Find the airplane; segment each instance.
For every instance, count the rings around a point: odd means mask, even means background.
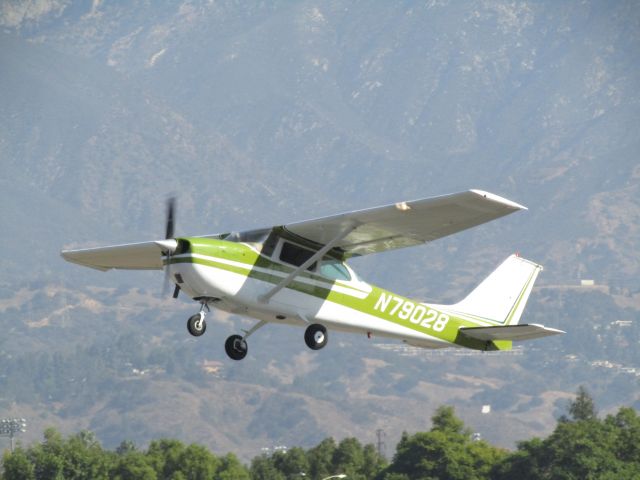
[[[412,346],[428,348],[463,347],[484,351],[512,349],[512,341],[528,340],[566,332],[536,324],[519,324],[522,313],[542,266],[514,254],[505,259],[490,275],[458,303],[447,305],[420,302],[366,283],[345,261],[350,258],[427,243],[527,208],[495,194],[479,190],[469,191],[392,204],[283,225],[240,232],[187,237],[175,237],[175,198],[168,201],[165,238],[147,242],[60,251],[64,260],[103,271],[112,269],[165,270],[165,284],[174,283],[174,299],[181,291],[200,304],[200,310],[187,320],[187,331],[196,338],[204,334],[207,326],[205,318],[211,307],[257,319],[253,327],[226,339],[225,350],[230,359],[241,361],[248,353],[247,339],[269,322],[305,327],[304,340],[309,349],[320,350],[328,344],[328,330],[357,333],[401,340]]]

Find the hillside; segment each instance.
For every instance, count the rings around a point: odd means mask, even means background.
[[[385,428],[391,442],[403,431],[427,428],[429,415],[440,403],[454,403],[464,419],[497,445],[510,446],[518,439],[549,432],[562,399],[570,397],[578,384],[586,384],[605,409],[638,402],[638,295],[640,291],[640,171],[638,130],[640,126],[640,10],[635,2],[578,2],[432,1],[417,7],[394,1],[374,4],[343,2],[118,2],[41,1],[27,8],[21,1],[0,4],[0,134],[0,207],[5,227],[0,271],[1,401],[3,415],[29,415],[31,439],[47,424],[94,429],[106,444],[130,436],[141,442],[165,434],[252,456],[263,446],[298,443],[309,446],[328,435],[355,435],[370,443],[376,428]],[[253,340],[249,357],[241,365],[229,364],[222,351],[222,339],[246,321],[220,314],[203,340],[188,339],[183,324],[195,305],[161,299],[162,275],[95,272],[64,263],[57,253],[64,247],[145,240],[162,236],[164,201],[172,193],[178,197],[178,233],[200,234],[247,229],[470,188],[483,188],[528,206],[529,210],[427,246],[352,261],[365,279],[416,298],[445,302],[458,299],[513,250],[546,266],[524,318],[568,331],[567,335],[526,345],[520,355],[467,357],[400,350],[356,337],[336,335],[325,352],[309,353],[296,329],[267,329]],[[593,279],[603,288],[577,289],[581,279]],[[485,402],[495,406],[490,417],[478,413]]]

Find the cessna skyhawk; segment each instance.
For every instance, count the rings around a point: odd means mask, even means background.
[[[169,201],[165,239],[145,242],[76,250],[64,250],[60,253],[68,261],[104,271],[112,269],[164,270],[167,279],[175,284],[174,299],[181,291],[200,304],[200,310],[187,320],[187,329],[191,335],[200,336],[207,330],[205,318],[210,306],[257,319],[254,326],[241,334],[230,335],[225,342],[225,351],[232,360],[241,360],[248,354],[247,338],[269,322],[304,326],[304,342],[310,349],[319,350],[328,343],[328,330],[362,333],[401,340],[411,345],[427,348],[464,347],[480,350],[510,350],[513,341],[533,339],[565,332],[535,324],[519,324],[520,319],[536,278],[542,266],[513,254],[460,302],[450,305],[431,304],[413,300],[372,285],[361,279],[346,262],[349,258],[426,243],[526,208],[499,196],[478,189],[453,194],[399,203],[262,229],[241,232],[188,237],[174,237],[175,202]]]

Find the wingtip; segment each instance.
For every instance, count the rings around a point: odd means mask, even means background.
[[[487,199],[495,202],[503,204],[507,206],[516,210],[528,210],[528,208],[523,205],[517,203],[505,198],[495,194],[485,191],[477,189],[471,189],[470,191]]]
[[[78,259],[73,256],[74,250],[60,250],[60,256],[66,261],[75,264],[88,267],[100,271],[105,272],[109,270],[109,268],[97,265],[93,265],[82,261]]]
[[[564,334],[567,332],[562,330],[550,327],[547,327],[541,324],[539,324],[533,323],[535,324],[530,324],[543,329],[550,334]]]

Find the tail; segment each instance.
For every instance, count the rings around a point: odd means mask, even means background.
[[[484,325],[488,323],[503,325],[517,325],[519,322],[535,281],[543,266],[515,255],[511,255],[462,301],[449,307],[451,311],[469,319],[480,322]]]
[[[536,324],[521,325],[519,322],[535,281],[543,267],[535,263],[512,254],[461,302],[447,307],[448,312],[472,322],[478,326],[467,326],[459,328],[455,343],[466,347],[484,350],[510,350],[514,341],[527,340],[564,333],[560,330]]]

